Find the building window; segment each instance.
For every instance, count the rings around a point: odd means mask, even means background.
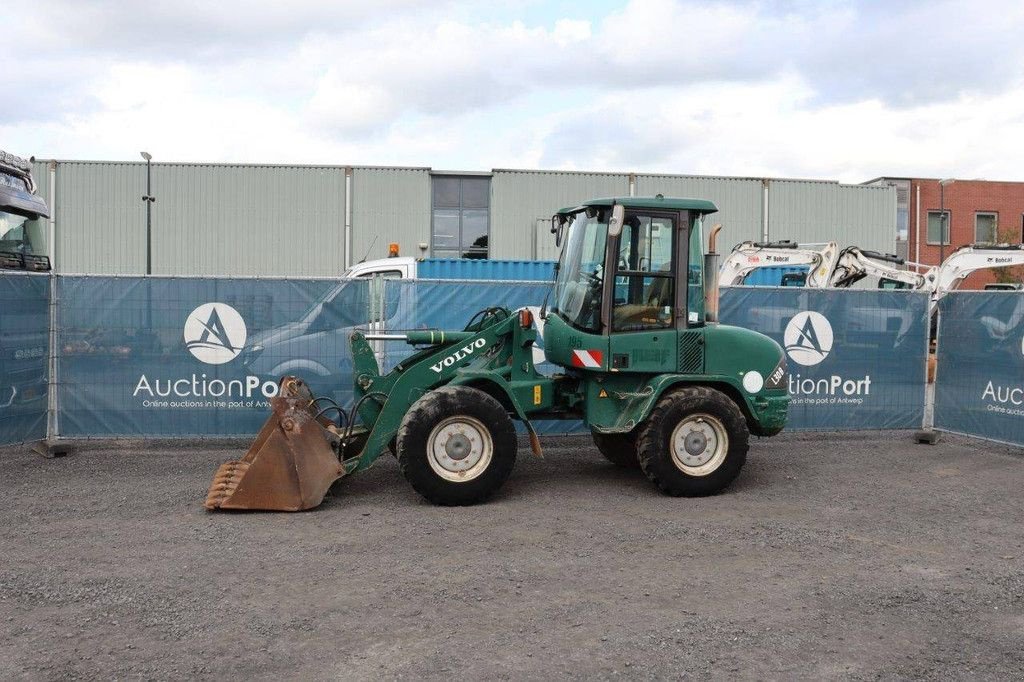
[[[932,244],[940,244],[940,230],[943,234],[941,243],[949,245],[949,231],[951,216],[948,210],[944,212],[945,216],[945,220],[941,220],[943,214],[938,211],[929,211],[927,217],[927,243]]]
[[[433,195],[432,218],[432,253],[435,257],[488,259],[490,177],[437,175],[432,178]]]
[[[998,239],[997,230],[998,214],[994,212],[975,212],[975,243],[997,243]]]
[[[896,189],[896,195],[897,217],[896,215],[897,240],[907,241],[909,232],[910,184],[909,180],[889,183]]]

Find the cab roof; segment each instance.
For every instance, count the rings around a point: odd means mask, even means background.
[[[584,202],[578,207],[560,209],[559,214],[568,214],[577,212],[587,207],[608,207],[621,203],[625,208],[658,209],[672,211],[687,210],[704,214],[717,212],[717,206],[711,201],[702,199],[666,197],[660,194],[655,196],[642,197],[630,196],[592,199]]]

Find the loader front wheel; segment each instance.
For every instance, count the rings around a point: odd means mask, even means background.
[[[593,440],[600,453],[609,461],[619,467],[635,469],[639,467],[636,448],[636,439],[638,430],[623,434],[604,434],[592,431]]]
[[[745,462],[748,448],[749,432],[744,415],[734,401],[721,392],[709,387],[695,386],[677,390],[663,397],[654,408],[646,421],[641,426],[637,444],[638,459],[644,474],[665,493],[674,496],[702,496],[716,494],[728,486],[738,475]]]
[[[410,409],[403,420],[397,436],[398,461],[403,474],[417,492],[434,504],[453,506],[468,505],[484,501],[500,488],[514,468],[518,440],[513,425],[504,407],[493,397],[474,388],[462,386],[446,386],[425,394]]]

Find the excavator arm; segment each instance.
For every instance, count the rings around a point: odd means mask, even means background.
[[[964,279],[977,270],[993,268],[1003,268],[1024,265],[1024,245],[1016,244],[975,244],[961,247],[955,251],[939,266],[932,301],[937,301],[954,288]]]
[[[801,245],[789,240],[772,242],[743,242],[737,245],[723,262],[719,270],[719,286],[741,285],[749,273],[760,268],[775,267],[798,266],[806,265],[810,268],[805,286],[818,288],[827,286],[829,275],[832,271],[838,255],[838,248],[836,242],[829,242],[822,245]]]
[[[901,288],[930,291],[934,289],[937,276],[937,268],[932,267],[921,273],[899,267],[908,264],[905,260],[895,255],[866,250],[855,247],[848,247],[841,252],[829,279],[828,286],[838,288],[847,288],[866,277],[871,276],[905,285]]]

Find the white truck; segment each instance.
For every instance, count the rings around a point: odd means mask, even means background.
[[[474,259],[417,259],[409,257],[393,257],[358,263],[346,270],[339,281],[298,319],[251,335],[242,353],[243,362],[253,374],[274,379],[291,374],[300,375],[330,391],[351,386],[351,360],[348,356],[349,336],[356,328],[379,333],[395,328],[404,321],[422,319],[416,308],[418,303],[411,287],[385,286],[386,280],[448,280],[552,282],[554,278],[554,262]],[[385,341],[374,341],[372,345],[379,363],[385,365]],[[461,318],[436,322],[442,328],[469,321]],[[541,300],[515,303],[539,305]],[[453,317],[459,317],[457,310],[452,312]]]

